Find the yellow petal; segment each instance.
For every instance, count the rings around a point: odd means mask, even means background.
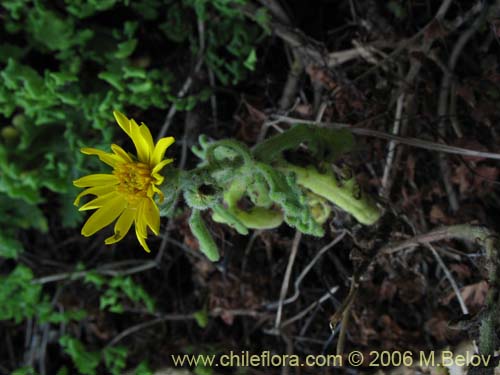
[[[123,239],[130,229],[135,217],[136,210],[130,209],[125,209],[118,219],[115,224],[114,231],[114,235],[106,239],[105,242],[107,245],[115,243]]]
[[[174,137],[164,137],[159,140],[155,146],[151,160],[151,166],[154,166],[160,163],[163,158],[167,148],[175,142],[175,141]]]
[[[80,206],[79,211],[83,211],[95,209],[105,206],[109,203],[110,199],[115,198],[116,195],[120,196],[120,194],[115,191],[112,191],[108,193],[100,196],[88,202],[81,207]]]
[[[114,186],[109,185],[106,185],[102,186],[97,186],[89,188],[86,189],[77,196],[74,202],[74,205],[77,206],[79,205],[80,199],[84,196],[91,194],[93,195],[100,196],[110,192],[114,190]]]
[[[168,164],[172,163],[173,161],[173,159],[166,159],[164,160],[163,160],[154,166],[151,173],[154,174],[158,173],[162,168]]]
[[[111,174],[92,174],[73,181],[73,184],[78,187],[104,186],[105,185],[115,185],[119,183],[119,181],[117,177]]]
[[[129,154],[118,145],[112,143],[111,148],[116,155],[125,163],[128,163],[133,162],[133,161]]]
[[[122,213],[125,208],[126,204],[126,200],[119,195],[117,195],[109,200],[107,204],[96,211],[92,214],[86,222],[81,231],[82,235],[87,237],[92,235],[101,229],[105,227],[111,223]]]
[[[143,238],[147,238],[147,222],[145,219],[144,215],[144,211],[146,200],[144,199],[138,204],[135,218],[135,222],[136,232],[138,232]]]
[[[139,242],[146,252],[150,253],[151,252],[146,242],[144,237],[142,237],[138,231],[138,229],[137,224],[135,228],[136,232],[136,235]]]
[[[136,148],[138,160],[147,164],[149,164],[149,155],[150,151],[147,142],[144,138],[139,127],[135,121],[131,119],[131,138]]]
[[[113,114],[116,120],[120,127],[124,130],[127,135],[131,136],[130,125],[130,121],[125,115],[118,111],[114,111]]]
[[[116,155],[109,153],[103,151],[98,149],[92,148],[83,148],[82,147],[81,152],[87,155],[97,155],[101,161],[113,167],[115,166],[117,162],[120,162],[120,160]]]
[[[149,150],[150,155],[152,155],[155,145],[154,147],[154,143],[153,138],[149,129],[144,123],[141,123],[140,129],[142,136],[146,143]]]
[[[144,205],[143,214],[147,224],[150,227],[154,234],[158,235],[159,233],[160,221],[160,215],[159,210],[155,203],[154,203],[152,199],[148,199]]]
[[[158,199],[159,203],[162,203],[164,199],[164,195],[162,191],[154,185],[152,185],[153,191],[155,192],[159,195]]]
[[[155,174],[151,176],[155,179],[154,180],[153,184],[157,185],[161,185],[163,183],[164,179],[164,177],[157,173],[155,173]]]

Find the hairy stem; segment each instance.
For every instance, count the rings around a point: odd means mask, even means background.
[[[305,168],[296,166],[288,163],[283,165],[280,169],[296,173],[298,184],[310,190],[314,193],[330,201],[355,217],[361,223],[367,225],[372,225],[381,217],[381,211],[377,206],[367,195],[363,194],[359,186],[353,177],[344,181],[339,181],[333,173],[320,173],[315,168],[310,166]]]

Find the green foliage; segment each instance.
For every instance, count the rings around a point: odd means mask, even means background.
[[[219,260],[220,256],[217,246],[214,241],[204,222],[198,209],[193,209],[192,213],[189,220],[189,225],[193,234],[198,240],[200,245],[200,249],[205,255],[210,260],[214,262]]]
[[[197,375],[211,375],[214,373],[212,368],[208,367],[198,364],[194,370],[194,373]]]
[[[64,352],[70,356],[73,362],[81,375],[95,375],[97,367],[101,360],[101,356],[99,352],[93,352],[87,351],[84,345],[78,340],[68,335],[60,337],[59,342]]]
[[[103,350],[104,361],[107,368],[112,375],[121,375],[126,366],[127,353],[129,353],[125,347],[108,347]]]
[[[82,375],[96,375],[98,367],[103,361],[107,370],[106,374],[117,375],[122,374],[126,366],[126,363],[128,351],[125,347],[107,347],[100,353],[97,351],[88,351],[87,349],[81,341],[66,334],[59,339],[59,343],[64,352],[70,356],[75,366]]]
[[[135,369],[133,374],[136,375],[153,375],[153,370],[151,370],[147,362],[146,361],[142,361]]]
[[[114,130],[112,110],[132,106],[143,110],[157,108],[164,110],[171,104],[179,110],[191,111],[198,102],[207,100],[212,93],[207,87],[199,91],[178,99],[172,90],[174,76],[163,61],[149,52],[157,47],[151,43],[177,43],[195,56],[203,54],[205,61],[222,83],[236,83],[245,78],[247,72],[254,69],[257,61],[255,46],[265,34],[266,13],[260,10],[256,16],[257,24],[245,19],[241,10],[244,0],[172,0],[165,2],[157,0],[130,1],[126,0],[66,0],[57,4],[48,1],[6,0],[0,6],[3,18],[0,30],[5,37],[0,44],[0,202],[15,199],[29,205],[39,212],[36,207],[45,201],[44,189],[57,192],[59,201],[57,205],[64,226],[76,226],[81,220],[80,213],[71,206],[75,192],[70,181],[98,165],[83,159],[79,152],[80,146],[109,146]],[[13,223],[3,227],[0,236],[4,241],[0,251],[0,256],[15,257],[22,249],[21,244],[15,240],[17,230],[24,227]],[[199,50],[199,32],[195,26],[197,21],[204,24],[204,51]],[[96,16],[103,15],[118,20],[110,27],[98,23]],[[152,21],[160,27],[138,26],[141,19]],[[8,217],[21,216],[18,211]],[[42,226],[34,224],[33,228],[41,230]]]
[[[195,311],[194,317],[196,321],[196,322],[200,328],[204,328],[208,325],[209,319],[209,317],[206,309],[203,309],[196,312]]]
[[[27,267],[19,264],[9,275],[0,277],[0,284],[3,286],[0,289],[0,320],[8,320],[13,319],[18,323],[24,319],[33,317],[37,312],[42,300],[42,287],[39,285],[31,285],[33,278],[33,272]]]
[[[401,1],[393,0],[388,2],[386,6],[389,11],[398,19],[401,20],[407,17],[407,11],[405,7],[404,8],[405,4],[401,4]]]
[[[0,193],[0,257],[9,258],[17,258],[18,254],[22,251],[22,244],[15,239],[15,233],[14,228],[19,228],[26,229],[33,228],[45,233],[48,229],[48,225],[45,217],[42,212],[38,207],[30,205],[21,199],[10,199]]]
[[[257,23],[245,19],[240,9],[246,0],[64,0],[57,2],[42,0],[5,0],[0,3],[2,41],[0,45],[0,257],[17,259],[23,250],[19,230],[48,231],[48,212],[52,221],[70,228],[79,224],[82,215],[72,206],[76,192],[71,182],[77,177],[100,168],[101,164],[82,156],[79,151],[82,146],[106,149],[112,141],[116,127],[112,114],[113,109],[130,108],[134,111],[163,111],[173,105],[179,111],[191,111],[199,102],[208,100],[213,93],[210,88],[204,86],[180,99],[176,95],[180,83],[175,77],[189,75],[188,69],[179,71],[180,61],[196,61],[201,55],[220,83],[238,83],[255,68],[258,60],[257,45],[266,34],[266,13],[260,10]],[[17,323],[29,318],[45,323],[56,324],[84,318],[86,314],[83,310],[54,311],[53,305],[28,267],[19,264],[10,274],[0,276],[0,320],[13,320]],[[143,304],[149,312],[154,310],[154,300],[130,277],[104,277],[95,273],[87,273],[85,280],[100,291],[100,309],[118,313],[123,311],[125,303]],[[100,357],[97,352],[88,351],[78,339],[64,336],[60,343],[81,374],[94,374],[104,362],[110,374],[124,373],[127,352],[120,348],[107,348]],[[166,196],[172,210],[180,190],[176,185],[174,191]],[[141,375],[152,373],[145,362],[135,369]],[[67,374],[69,369],[62,367],[57,374]],[[204,33],[200,34],[197,24],[203,24]],[[34,373],[33,369],[24,368],[24,373]],[[173,55],[180,60],[172,61]]]
[[[214,219],[234,227],[240,234],[247,234],[247,228],[262,228],[269,227],[269,220],[278,225],[282,222],[268,207],[275,203],[281,210],[285,221],[290,225],[297,228],[305,233],[319,236],[323,234],[322,229],[313,218],[307,204],[306,195],[297,184],[293,174],[282,173],[268,163],[264,163],[256,160],[247,147],[241,143],[231,140],[225,140],[214,142],[208,142],[204,137],[200,137],[200,147],[195,147],[192,151],[202,159],[201,166],[208,170],[215,186],[227,193],[235,187],[235,181],[239,181],[244,189],[237,193],[224,194],[225,210],[218,202],[209,206],[214,212]],[[258,210],[244,212],[238,209],[237,201],[245,196],[247,195]],[[191,199],[186,199],[188,204],[192,203]],[[248,227],[242,223],[244,222],[252,226]]]
[[[199,145],[191,149],[201,160],[196,169],[179,173],[179,180],[175,182],[175,188],[183,191],[185,202],[193,209],[189,222],[192,233],[198,239],[201,251],[212,261],[217,261],[219,257],[217,246],[202,218],[201,211],[208,209],[212,211],[212,220],[225,224],[233,228],[242,235],[248,234],[248,229],[266,229],[278,227],[283,221],[303,233],[321,237],[324,232],[322,226],[331,213],[330,202],[350,213],[362,224],[371,225],[379,219],[381,212],[369,196],[363,194],[359,185],[351,174],[337,179],[332,172],[318,171],[311,166],[301,167],[287,162],[284,156],[285,151],[297,149],[303,142],[307,145],[313,159],[312,164],[327,166],[342,154],[350,151],[353,146],[353,136],[348,132],[302,125],[298,125],[261,143],[251,150],[245,145],[232,139],[211,142],[206,136],[200,136]],[[245,200],[246,209],[240,208],[240,201]],[[169,189],[167,182],[165,190]]]
[[[223,84],[235,84],[246,78],[249,71],[254,71],[257,60],[255,47],[270,31],[268,27],[269,18],[264,9],[260,9],[255,17],[256,24],[249,22],[243,14],[242,7],[246,2],[245,0],[181,0],[180,2],[176,2],[169,8],[166,22],[162,23],[160,27],[167,37],[176,42],[189,41],[190,47],[195,55],[202,53],[205,57],[205,61],[216,76]],[[194,15],[197,21],[204,24],[204,50],[200,52],[198,40],[200,36],[190,15],[190,10],[194,10]]]
[[[11,375],[37,375],[36,371],[31,367],[22,367],[13,371]]]
[[[84,310],[69,310],[62,313],[55,311],[47,295],[43,294],[41,285],[33,283],[33,273],[30,268],[20,264],[7,276],[0,276],[0,284],[3,286],[0,289],[0,320],[13,320],[18,323],[27,318],[37,317],[41,323],[47,322],[54,323],[68,322],[71,320],[80,320],[84,318],[86,314]]]
[[[333,162],[341,155],[352,150],[354,143],[354,139],[351,133],[346,130],[335,130],[302,124],[298,124],[285,132],[278,134],[259,144],[253,149],[253,153],[258,160],[265,162],[272,162],[281,159],[284,151],[298,148],[300,144],[305,143],[308,147],[309,152],[313,155],[316,160],[323,162]]]
[[[85,278],[85,282],[93,284],[99,290],[103,291],[100,297],[100,310],[108,310],[115,313],[122,313],[124,309],[123,304],[124,300],[128,299],[133,302],[144,304],[149,313],[154,311],[154,301],[148,293],[129,276],[125,277],[117,276],[110,278],[91,272],[87,272]]]

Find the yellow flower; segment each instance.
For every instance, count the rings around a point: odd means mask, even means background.
[[[154,195],[158,194],[160,203],[164,197],[158,186],[165,180],[159,173],[162,168],[174,159],[163,159],[166,149],[175,141],[173,137],[166,137],[159,140],[155,146],[151,133],[143,122],[140,127],[133,119],[129,119],[120,112],[115,111],[114,116],[119,125],[132,140],[137,152],[137,158],[126,152],[119,146],[115,144],[110,145],[113,153],[109,153],[93,148],[82,148],[81,152],[88,155],[97,155],[100,160],[113,168],[112,174],[94,174],[83,177],[73,182],[76,187],[87,188],[78,195],[74,203],[77,207],[82,196],[91,194],[97,197],[84,205],[78,210],[97,210],[88,218],[81,231],[82,235],[90,236],[115,221],[114,230],[114,235],[105,240],[106,245],[113,244],[123,239],[134,222],[136,235],[141,245],[146,251],[151,252],[146,243],[148,226],[157,236],[159,232],[160,218],[159,210],[154,200]]]

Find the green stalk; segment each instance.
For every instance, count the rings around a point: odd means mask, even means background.
[[[191,216],[189,220],[189,225],[191,230],[193,234],[197,239],[200,245],[200,249],[207,257],[210,261],[214,262],[218,261],[220,257],[217,246],[206,226],[202,218],[199,210],[193,209]]]
[[[290,171],[295,173],[297,177],[297,183],[310,190],[314,193],[328,200],[352,215],[361,223],[367,225],[372,225],[380,218],[381,212],[375,203],[366,195],[362,193],[359,186],[353,177],[350,179],[340,182],[332,172],[324,174],[318,172],[315,168],[311,166],[304,168],[287,163],[278,168],[283,171]]]
[[[254,207],[247,211],[239,209],[237,205],[239,201],[244,195],[246,191],[248,182],[247,179],[234,179],[229,187],[224,194],[224,200],[228,207],[224,211],[229,212],[239,223],[243,224],[244,227],[252,229],[272,229],[277,227],[283,223],[283,216],[281,212],[261,207]],[[218,210],[214,210],[212,217],[214,221],[234,226],[234,222],[232,220],[228,220],[228,216],[223,214]],[[239,233],[243,233],[235,227]]]

